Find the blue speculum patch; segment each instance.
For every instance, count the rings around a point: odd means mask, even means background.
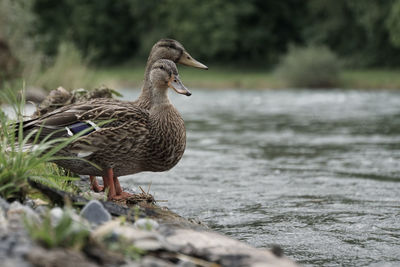
[[[79,122],[68,127],[74,135],[82,131],[92,127],[89,123]],[[94,129],[90,131],[89,131],[83,135],[86,135],[94,131]]]

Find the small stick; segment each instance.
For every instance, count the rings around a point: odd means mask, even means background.
[[[149,195],[150,188],[152,184],[152,181],[151,181],[148,187],[147,195],[148,193]]]

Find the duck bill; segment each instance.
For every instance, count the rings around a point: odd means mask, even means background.
[[[175,77],[173,76],[169,82],[168,84],[170,88],[174,89],[178,94],[182,94],[190,97],[191,93],[182,83],[179,78],[175,76]]]
[[[203,69],[208,70],[208,67],[205,65],[199,62],[192,57],[188,52],[184,51],[178,62],[179,63],[188,66],[199,68]]]

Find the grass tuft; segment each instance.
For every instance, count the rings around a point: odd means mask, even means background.
[[[6,117],[4,113],[0,112],[0,196],[8,200],[19,199],[24,200],[28,191],[28,177],[38,180],[51,186],[65,190],[68,182],[72,179],[61,174],[54,166],[51,162],[62,159],[69,159],[69,157],[62,157],[57,155],[58,152],[70,144],[86,132],[67,138],[61,138],[51,139],[52,133],[39,141],[40,131],[32,131],[24,135],[22,122],[24,106],[24,97],[18,98],[12,90],[7,90],[1,94],[3,100],[13,106],[17,116],[18,123]]]
[[[25,226],[32,239],[36,241],[44,247],[49,249],[57,247],[71,248],[79,250],[87,243],[90,233],[89,229],[83,224],[74,221],[72,217],[72,211],[67,208],[63,210],[63,214],[58,222],[54,221],[49,213],[44,216],[40,222],[25,220]]]

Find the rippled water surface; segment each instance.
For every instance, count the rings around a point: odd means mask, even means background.
[[[250,91],[228,90],[224,91],[192,90],[193,94],[190,98],[170,93],[172,100],[186,121],[188,144],[184,157],[172,171],[164,173],[143,173],[122,178],[123,185],[129,187],[146,186],[152,181],[151,191],[157,199],[168,200],[165,204],[172,210],[186,217],[198,218],[216,230],[259,247],[269,247],[273,244],[279,244],[289,257],[304,265],[323,266],[339,265],[348,266],[400,266],[400,93],[387,91],[368,92],[364,91],[320,91],[296,90],[274,91]],[[129,91],[124,94],[129,100],[137,97],[139,91]]]

